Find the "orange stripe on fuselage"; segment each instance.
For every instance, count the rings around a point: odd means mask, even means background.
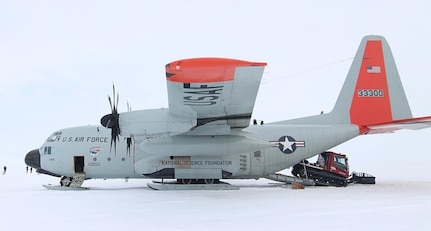
[[[364,125],[380,123],[392,121],[392,116],[389,95],[386,72],[381,41],[368,41],[365,50],[357,82],[350,112],[351,122],[358,125]]]
[[[170,63],[166,65],[166,75],[168,81],[188,83],[200,83],[217,82],[230,81],[234,79],[235,69],[236,67],[245,66],[266,66],[266,63],[261,63],[244,61],[240,60],[220,58],[195,58],[193,59],[187,59],[175,61]]]

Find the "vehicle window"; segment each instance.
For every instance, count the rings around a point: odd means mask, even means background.
[[[346,167],[347,163],[346,158],[341,156],[334,156],[334,162],[337,167],[345,171],[346,170],[348,169]]]

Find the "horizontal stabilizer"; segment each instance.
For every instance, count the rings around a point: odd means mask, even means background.
[[[366,125],[369,130],[366,134],[371,134],[384,133],[393,132],[398,130],[403,129],[417,130],[426,128],[431,127],[431,116],[426,116],[428,117],[423,117],[407,119],[394,121],[387,123],[378,124],[372,125]]]

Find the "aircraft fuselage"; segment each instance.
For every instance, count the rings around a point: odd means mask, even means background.
[[[40,168],[56,175],[72,177],[76,172],[85,172],[86,178],[175,178],[218,179],[227,178],[232,179],[259,178],[292,166],[304,159],[311,157],[358,135],[360,130],[355,125],[335,126],[312,126],[266,124],[264,125],[254,125],[230,135],[210,136],[201,136],[183,135],[154,137],[150,139],[133,137],[131,145],[127,150],[126,139],[120,136],[115,147],[111,146],[110,130],[100,126],[89,126],[69,128],[54,132],[40,148]]]

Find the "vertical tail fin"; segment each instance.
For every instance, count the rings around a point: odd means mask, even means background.
[[[392,53],[386,40],[381,36],[376,36],[370,35],[363,38],[356,54],[349,72],[332,113],[340,123],[350,123],[362,126],[375,124],[388,123],[397,120],[412,118],[412,116],[393,57]]]
[[[413,118],[393,57],[388,44],[382,36],[378,36],[370,35],[363,38],[351,66],[334,108],[330,113],[277,122],[283,124],[353,124],[359,126],[359,134],[385,133],[403,129],[411,129],[416,130],[431,127],[431,116],[417,118]]]

